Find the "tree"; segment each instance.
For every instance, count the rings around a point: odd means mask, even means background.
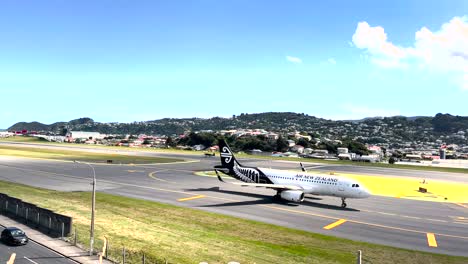
[[[285,139],[280,135],[276,141],[276,150],[282,152],[288,151],[287,150],[289,146],[288,141]]]
[[[337,146],[331,143],[331,142],[326,141],[324,142],[320,142],[318,145],[318,149],[325,149],[330,153],[337,153]]]
[[[305,148],[309,148],[311,144],[310,143],[307,139],[303,138],[299,138],[298,142],[297,140],[297,145],[300,145],[304,147]]]
[[[64,126],[60,126],[60,135],[62,136],[66,136],[68,132],[68,128]]]
[[[169,136],[169,138],[168,136],[165,143],[166,147],[175,147],[176,145],[176,144],[172,138],[172,137]]]
[[[365,144],[361,143],[362,142],[352,140],[352,139],[347,138],[343,140],[343,142],[342,146],[348,148],[349,152],[358,154],[359,155],[367,155],[370,153]]]

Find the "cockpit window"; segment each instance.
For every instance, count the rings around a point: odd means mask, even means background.
[[[356,184],[356,187],[360,187],[359,184]]]
[[[356,185],[357,184],[352,184],[352,187],[355,187]]]

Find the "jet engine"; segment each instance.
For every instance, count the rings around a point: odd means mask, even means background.
[[[293,202],[302,202],[304,199],[304,192],[295,190],[285,190],[287,191],[282,191],[280,194],[281,199],[282,199]]]

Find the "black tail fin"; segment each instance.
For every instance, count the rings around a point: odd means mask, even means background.
[[[219,140],[219,145],[221,161],[222,166],[215,166],[219,168],[228,169],[230,174],[233,172],[233,168],[235,164],[237,162],[232,151],[224,140]]]

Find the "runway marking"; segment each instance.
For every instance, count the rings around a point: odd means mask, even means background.
[[[425,220],[429,221],[438,222],[448,223],[450,221],[436,219],[426,218]]]
[[[411,216],[401,215],[399,216],[412,219],[421,219],[423,218]]]
[[[194,196],[186,198],[183,198],[176,200],[181,202],[183,201],[187,201],[196,199],[203,198],[206,196],[204,195],[196,195],[198,196]]]
[[[126,170],[127,172],[132,173],[144,172],[146,171],[140,170]]]
[[[147,186],[125,183],[118,182],[106,180],[99,180],[102,182],[123,186],[136,187],[138,188],[154,190],[172,193],[175,193],[191,195],[198,195],[195,193],[175,190],[165,189]],[[427,234],[427,232],[411,229],[402,228],[377,224],[355,220],[347,220],[347,222],[358,224],[365,225],[373,227],[414,233],[421,234]],[[256,205],[258,206],[275,210],[289,212],[302,215],[306,215],[329,219],[339,220],[339,218],[320,214],[312,213],[284,208],[274,206],[266,205]],[[12,167],[21,170],[33,171],[53,175],[69,177],[73,178],[84,179],[84,178],[72,175],[49,172],[37,170],[25,169],[12,166],[6,166],[7,167]],[[434,235],[459,239],[468,240],[468,236],[462,236],[446,234],[438,233],[434,233]],[[210,198],[232,202],[241,202],[238,200],[230,199],[226,198],[207,195],[204,197]],[[0,164],[0,166],[5,166],[5,165]]]
[[[437,247],[437,242],[434,234],[432,233],[427,233],[427,239],[429,247]]]
[[[453,219],[453,223],[460,224],[462,224],[467,225],[468,223],[468,219],[467,217],[453,216],[449,216]]]
[[[322,228],[328,230],[329,230],[334,228],[346,222],[348,220],[343,219],[339,219],[339,220],[335,222],[324,227]]]
[[[40,264],[32,260],[25,256],[24,255],[24,259],[25,259],[31,262],[31,263],[38,264]]]
[[[466,208],[468,209],[468,206],[464,204],[460,203],[453,203],[461,207]]]
[[[148,174],[148,178],[149,177],[155,180],[169,183],[173,183],[176,184],[176,182],[164,180],[164,179],[157,178],[157,177],[153,175],[157,174],[155,173],[167,171],[170,169],[166,169],[164,170],[154,171]]]
[[[377,213],[385,215],[395,216],[399,216],[397,214],[391,213],[381,212],[377,212]]]

